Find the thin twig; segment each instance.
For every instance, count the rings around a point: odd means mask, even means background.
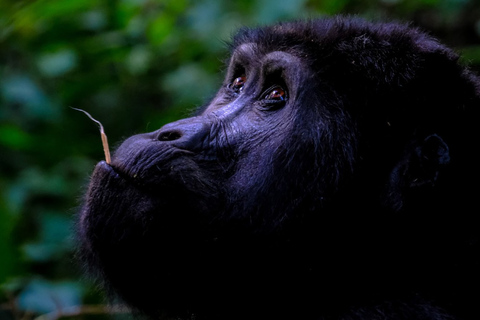
[[[72,107],[71,106],[72,109],[83,112],[84,113],[93,121],[99,125],[101,135],[102,143],[104,151],[106,163],[109,164],[110,164],[111,160],[110,154],[107,137],[104,131],[103,126],[100,122],[92,117],[89,113],[84,110]]]

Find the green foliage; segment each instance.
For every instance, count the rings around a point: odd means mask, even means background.
[[[80,286],[74,282],[69,282],[65,281],[57,283],[40,279],[34,278],[27,283],[18,297],[18,304],[20,309],[26,310],[37,313],[46,313],[53,312],[57,310],[81,305],[81,298],[82,294]]]
[[[235,29],[244,25],[264,24],[286,19],[294,19],[340,13],[358,14],[374,18],[385,17],[412,21],[465,52],[465,60],[475,69],[480,65],[480,4],[475,0],[331,0],[315,1],[309,0],[261,1],[181,0],[40,0],[34,1],[0,0],[0,302],[13,307],[0,309],[0,317],[6,315],[11,319],[27,318],[64,308],[89,303],[103,303],[93,286],[81,277],[79,268],[73,263],[74,247],[72,222],[91,171],[103,154],[98,128],[87,118],[69,107],[85,109],[102,123],[112,145],[131,134],[155,130],[164,124],[184,116],[210,98],[220,83],[223,60],[227,55],[225,43]]]

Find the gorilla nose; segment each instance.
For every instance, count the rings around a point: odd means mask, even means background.
[[[210,127],[204,118],[198,117],[189,118],[166,124],[155,133],[156,139],[160,141],[169,142],[174,146],[179,148],[191,150],[199,148],[202,146],[210,131]]]
[[[157,139],[160,141],[171,141],[179,139],[183,136],[182,132],[178,130],[168,130],[159,133]]]

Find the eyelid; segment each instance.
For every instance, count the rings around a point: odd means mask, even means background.
[[[277,84],[275,84],[271,86],[266,90],[262,93],[261,98],[263,100],[273,101],[278,102],[285,102],[288,98],[288,92],[284,87],[284,86]],[[283,91],[284,94],[282,99],[281,100],[275,99],[268,99],[267,97],[277,88]]]
[[[231,89],[236,92],[241,92],[247,81],[247,78],[245,74],[243,73],[233,79],[228,86]]]

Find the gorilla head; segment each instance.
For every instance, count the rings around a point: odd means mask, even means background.
[[[457,54],[421,31],[399,23],[369,23],[356,18],[340,17],[284,23],[260,28],[240,30],[233,39],[225,80],[215,97],[192,117],[167,124],[157,131],[128,137],[115,152],[111,164],[100,162],[95,169],[78,218],[79,257],[102,287],[138,312],[154,317],[199,319],[449,319],[447,313],[467,319],[478,319],[479,280],[478,229],[474,223],[478,210],[478,172],[474,151],[478,142],[479,79],[459,63]]]

